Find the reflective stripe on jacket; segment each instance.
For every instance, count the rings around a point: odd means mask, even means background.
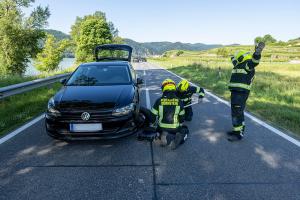
[[[228,86],[230,90],[245,91],[249,91],[251,90],[251,86],[255,75],[255,68],[259,63],[261,56],[260,56],[253,54],[253,58],[242,63],[237,64],[236,60],[232,59],[232,62],[234,66]]]

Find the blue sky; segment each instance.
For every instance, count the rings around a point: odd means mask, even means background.
[[[273,35],[276,39],[285,41],[295,38],[300,37],[300,0],[286,0],[282,1],[268,0],[253,0],[249,1],[225,0],[118,0],[36,0],[35,5],[49,5],[51,12],[51,16],[49,20],[49,28],[56,29],[68,33],[77,16],[82,16],[93,13],[98,10],[105,12],[109,21],[112,21],[119,30],[120,36],[133,39],[140,42],[155,41],[168,41],[175,42],[177,41],[195,43],[199,42],[211,44],[230,44],[234,43],[247,44],[252,44],[255,37],[260,35],[269,34]],[[24,12],[29,14],[29,9]]]

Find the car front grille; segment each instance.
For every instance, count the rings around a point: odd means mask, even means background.
[[[129,129],[135,126],[134,125],[133,115],[124,116],[118,117],[112,116],[112,111],[82,111],[62,112],[61,110],[61,116],[53,118],[50,116],[46,116],[46,120],[48,125],[52,127],[50,129],[62,132],[66,132],[66,133],[70,131],[70,124],[91,123],[102,123],[103,129],[103,131],[101,131],[101,134],[110,134],[118,131],[122,129]],[[83,112],[88,112],[90,115],[90,119],[85,121],[86,120],[82,120],[81,116]]]
[[[59,118],[60,121],[83,121],[81,115],[83,114],[81,113],[88,112],[90,115],[90,117],[88,121],[104,121],[111,120],[115,118],[116,117],[112,116],[112,110],[102,111],[88,111],[81,110],[83,111],[61,111],[61,115]]]

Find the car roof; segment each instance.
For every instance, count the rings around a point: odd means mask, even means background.
[[[129,64],[129,62],[127,61],[105,61],[101,62],[94,62],[84,63],[79,66],[92,66],[90,65],[96,66],[94,65],[99,66],[104,66],[121,65],[128,66]]]

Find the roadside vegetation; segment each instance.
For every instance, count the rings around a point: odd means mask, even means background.
[[[59,63],[63,60],[64,56],[64,52],[70,44],[69,40],[66,40],[56,41],[56,39],[53,35],[47,34],[46,39],[43,50],[39,53],[38,53],[34,62],[35,67],[40,71],[43,72],[51,72],[57,70],[59,66]]]
[[[52,85],[45,87],[33,90],[25,93],[12,96],[0,101],[0,137],[6,133],[18,127],[28,121],[46,111],[47,105],[48,100],[55,94],[62,85],[59,83],[57,83]]]
[[[300,74],[300,43],[294,43],[281,46],[273,43],[268,45],[263,54],[261,64],[257,67],[257,71],[250,97],[247,103],[247,109],[257,115],[277,125],[300,135]],[[166,52],[162,57],[148,59],[150,62],[161,65],[193,82],[194,82],[212,91],[225,99],[229,100],[230,94],[227,85],[230,78],[232,67],[229,56],[238,50],[244,49],[247,50],[253,50],[253,46],[227,46],[229,47],[218,48],[206,51],[175,51]]]

